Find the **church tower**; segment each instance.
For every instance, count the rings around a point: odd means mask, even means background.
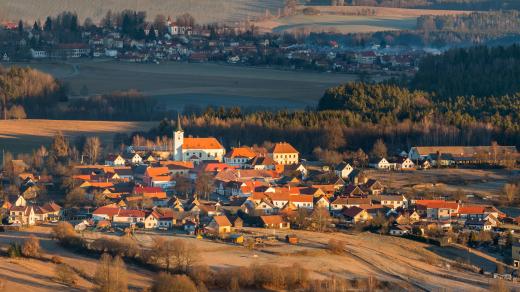
[[[183,156],[182,149],[184,137],[184,133],[182,129],[181,124],[180,115],[178,115],[177,122],[177,127],[173,134],[173,150],[172,157],[174,161],[181,161],[183,160]]]

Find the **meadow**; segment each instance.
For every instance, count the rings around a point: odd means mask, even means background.
[[[379,7],[357,6],[301,6],[295,15],[268,20],[260,21],[254,24],[259,26],[261,31],[286,32],[302,31],[309,32],[325,32],[354,33],[373,32],[397,30],[412,30],[416,28],[416,21],[419,16],[424,15],[446,15],[468,13],[464,11],[436,10],[422,9],[410,9]],[[302,9],[313,9],[320,12],[316,15],[305,15]]]
[[[130,9],[138,11],[145,11],[151,20],[158,14],[169,15],[173,17],[185,13],[191,13],[199,23],[206,23],[228,21],[243,21],[250,17],[265,13],[266,8],[273,13],[283,6],[284,0],[177,0],[173,1],[151,0],[38,0],[1,0],[0,20],[5,20],[16,21],[20,18],[30,22],[37,20],[44,21],[47,16],[52,15],[56,15],[64,11],[69,11],[76,12],[81,21],[88,17],[97,22],[99,21],[106,15],[107,11],[121,11],[126,9]]]
[[[196,105],[204,107],[210,105],[274,108],[302,109],[308,106],[315,106],[326,89],[332,86],[357,79],[356,75],[293,71],[284,71],[280,70],[216,64],[182,63],[170,62],[158,64],[147,63],[140,64],[111,61],[79,61],[79,63],[38,62],[14,64],[21,66],[30,66],[48,73],[65,82],[70,86],[72,99],[78,96],[84,85],[88,90],[88,95],[108,93],[119,90],[137,89],[144,94],[158,99],[161,107],[168,109],[182,109],[187,105]]]
[[[0,120],[0,151],[3,150],[15,153],[30,152],[41,145],[50,146],[52,138],[59,130],[70,139],[74,139],[79,136],[99,136],[104,145],[112,145],[114,135],[117,133],[130,133],[136,131],[146,131],[158,124],[155,122],[123,122],[89,121],[44,120],[29,119],[25,120],[7,120],[9,121]]]

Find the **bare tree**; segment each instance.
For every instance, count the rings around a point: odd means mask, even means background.
[[[387,156],[387,148],[383,140],[381,139],[377,139],[377,140],[374,144],[371,153],[372,157],[377,158],[382,158]]]
[[[196,180],[195,183],[195,190],[198,194],[205,195],[206,199],[209,199],[209,195],[210,195],[214,188],[214,182],[213,178],[210,174],[206,173],[201,173],[203,174],[198,175]]]
[[[520,189],[518,185],[512,183],[508,183],[504,185],[504,194],[508,202],[511,203],[515,201],[520,191]]]
[[[123,261],[120,256],[113,257],[108,254],[103,254],[100,259],[98,265],[94,278],[98,286],[96,291],[103,292],[124,292],[128,291],[128,284],[127,273],[125,265]]]
[[[99,138],[97,137],[88,137],[85,142],[83,153],[85,155],[89,158],[89,162],[91,163],[95,163],[98,159],[101,148],[101,143]]]
[[[152,292],[196,292],[198,291],[197,287],[190,278],[185,275],[170,275],[166,273],[160,273],[155,280],[151,289]]]
[[[23,256],[28,257],[38,257],[41,253],[41,251],[39,239],[37,239],[34,235],[30,235],[30,237],[26,240],[24,242],[21,248],[21,252]]]
[[[55,275],[57,280],[61,283],[62,283],[66,285],[73,286],[77,283],[77,278],[76,274],[72,268],[65,264],[58,264],[55,269]]]

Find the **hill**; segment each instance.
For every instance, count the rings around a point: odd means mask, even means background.
[[[283,0],[192,0],[177,0],[173,1],[151,0],[132,1],[124,0],[26,0],[22,1],[16,0],[3,0],[0,12],[0,20],[14,20],[23,19],[29,21],[33,21],[39,19],[43,21],[48,15],[56,15],[64,11],[68,11],[77,12],[80,20],[90,17],[95,21],[99,21],[109,10],[118,11],[129,9],[140,11],[146,11],[149,18],[153,19],[157,14],[161,14],[174,16],[186,13],[192,14],[199,23],[208,23],[220,21],[240,21],[245,19],[249,16],[253,16],[265,13],[266,8],[273,13],[277,12],[278,8],[282,7],[284,2]]]

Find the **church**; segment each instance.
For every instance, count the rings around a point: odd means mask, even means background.
[[[177,117],[177,127],[173,134],[173,146],[172,159],[176,161],[191,161],[197,164],[201,162],[209,160],[222,162],[224,156],[226,151],[225,149],[216,138],[212,137],[206,138],[200,138],[184,137],[184,132],[181,125],[180,116]]]

